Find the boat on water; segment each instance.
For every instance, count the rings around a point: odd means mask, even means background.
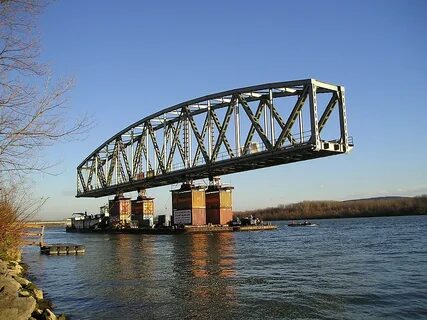
[[[318,226],[317,224],[310,222],[306,220],[306,221],[301,222],[297,222],[293,221],[287,225],[290,227],[314,227]]]

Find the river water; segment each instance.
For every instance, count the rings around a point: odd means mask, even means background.
[[[418,319],[427,317],[427,216],[401,217],[318,220],[319,227],[290,228],[283,222],[278,222],[279,229],[275,231],[181,235],[128,235],[70,234],[59,228],[46,228],[46,240],[51,243],[72,242],[86,245],[86,254],[81,256],[41,256],[37,248],[25,248],[24,261],[30,265],[29,274],[36,284],[44,290],[45,296],[54,303],[56,313],[65,313],[72,319]]]

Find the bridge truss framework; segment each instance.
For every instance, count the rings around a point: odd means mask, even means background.
[[[188,101],[160,111],[133,124],[116,134],[91,153],[77,168],[77,197],[99,197],[165,185],[206,178],[282,164],[346,153],[352,148],[353,144],[348,134],[344,87],[310,79],[293,81],[264,84],[217,93]]]

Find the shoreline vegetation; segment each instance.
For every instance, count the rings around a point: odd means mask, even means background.
[[[22,202],[16,195],[16,192],[11,192],[1,189],[0,192],[0,319],[8,319],[25,320],[29,319],[44,320],[51,320],[66,319],[65,315],[56,316],[52,310],[53,307],[50,301],[46,300],[43,295],[43,291],[37,287],[34,283],[27,279],[26,271],[28,266],[21,262],[22,248],[25,244],[26,227],[28,222],[28,218],[32,215],[31,207]]]
[[[427,195],[412,197],[387,197],[341,201],[307,201],[286,205],[279,205],[275,207],[234,212],[234,217],[243,217],[251,215],[266,221],[281,220],[295,220],[318,219],[345,218],[370,217],[417,215],[427,215]]]

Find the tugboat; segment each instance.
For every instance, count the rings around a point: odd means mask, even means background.
[[[290,227],[313,227],[318,226],[317,224],[310,222],[306,220],[303,222],[297,222],[293,221],[287,225]]]

